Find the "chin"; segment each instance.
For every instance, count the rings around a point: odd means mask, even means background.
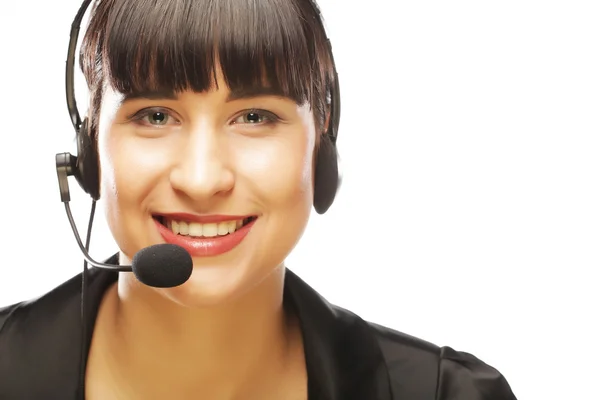
[[[238,264],[235,268],[222,265],[217,266],[195,265],[191,276],[188,281],[178,287],[162,289],[155,289],[168,299],[184,307],[197,308],[212,307],[234,302],[254,289],[279,267],[275,267],[268,270],[253,271]]]

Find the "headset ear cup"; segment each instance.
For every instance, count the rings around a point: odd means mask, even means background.
[[[94,145],[89,131],[88,118],[85,118],[80,128],[77,133],[77,156],[76,169],[74,175],[83,190],[91,196],[94,200],[98,200],[100,196],[99,189],[99,180],[98,159],[97,150]]]
[[[333,202],[337,193],[340,183],[337,148],[326,134],[322,139],[318,150],[315,171],[314,203],[314,207],[318,214],[323,214],[329,209]]]

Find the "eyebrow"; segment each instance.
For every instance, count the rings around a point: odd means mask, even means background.
[[[234,90],[230,91],[227,97],[226,102],[230,102],[238,100],[255,98],[262,96],[268,96],[286,98],[290,98],[290,96],[286,96],[282,91],[269,87],[251,87],[249,88],[241,88]]]
[[[152,100],[162,100],[160,99],[176,100],[178,97],[177,93],[173,91],[158,90],[156,91],[144,91],[138,92],[134,91],[129,93],[124,94],[123,98],[121,102],[122,104],[129,101],[141,99]]]
[[[252,87],[248,88],[242,88],[230,91],[226,99],[226,102],[232,102],[238,100],[249,99],[264,96],[270,96],[284,98],[293,100],[290,96],[286,96],[282,91],[269,87]],[[171,90],[157,90],[155,91],[149,91],[133,92],[125,94],[121,102],[121,104],[129,101],[141,99],[152,100],[178,100],[178,93]]]

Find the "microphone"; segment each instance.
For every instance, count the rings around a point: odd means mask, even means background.
[[[92,259],[82,242],[81,238],[73,218],[69,203],[70,199],[68,184],[69,168],[65,167],[72,165],[68,155],[64,153],[57,156],[57,171],[61,193],[61,199],[64,204],[68,219],[76,240],[84,257],[89,264],[102,269],[121,272],[133,272],[137,279],[145,285],[160,288],[176,287],[186,282],[191,276],[193,269],[193,261],[190,254],[180,246],[172,244],[158,244],[144,248],[134,255],[131,265],[115,265],[99,262]]]
[[[145,285],[160,288],[166,288],[178,286],[186,282],[192,274],[193,268],[193,262],[190,254],[180,246],[171,244],[160,244],[154,245],[144,248],[134,255],[131,265],[115,265],[98,262],[91,258],[83,245],[82,241],[77,229],[71,212],[69,203],[65,202],[65,207],[68,218],[75,237],[81,251],[84,257],[89,264],[102,269],[123,272],[133,272],[137,279]]]

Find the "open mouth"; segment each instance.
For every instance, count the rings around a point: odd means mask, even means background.
[[[242,219],[223,221],[216,223],[202,223],[172,219],[164,216],[155,215],[153,218],[172,232],[177,235],[201,238],[225,236],[229,235],[249,224],[258,218],[255,216],[249,217]]]

